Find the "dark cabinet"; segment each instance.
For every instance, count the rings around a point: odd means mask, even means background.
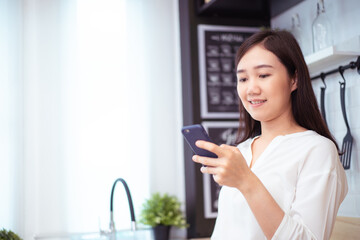
[[[199,16],[208,16],[229,17],[233,17],[251,19],[268,19],[270,15],[268,0],[214,0],[207,2],[202,1],[204,0],[198,0],[197,7],[197,12]]]
[[[199,16],[228,17],[232,17],[252,19],[268,19],[281,13],[304,0],[197,0],[197,13]]]

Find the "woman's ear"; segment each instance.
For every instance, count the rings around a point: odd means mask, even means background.
[[[298,78],[297,77],[297,73],[296,71],[294,76],[291,80],[291,92],[295,91],[297,88]]]

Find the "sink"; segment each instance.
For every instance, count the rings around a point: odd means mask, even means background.
[[[88,233],[84,233],[62,234],[57,234],[45,236],[45,235],[41,236],[37,236],[36,235],[35,240],[153,240],[153,234],[151,229],[140,229],[135,231],[129,230],[120,230],[115,232],[117,233],[109,234],[111,233],[101,234],[98,232]]]
[[[145,229],[143,230],[138,230],[134,231],[128,230],[117,231],[116,233],[110,234],[101,234],[97,233],[89,234],[83,234],[75,235],[71,236],[70,240],[153,240],[152,230],[150,229]]]

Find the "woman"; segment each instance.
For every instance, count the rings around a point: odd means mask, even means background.
[[[241,102],[240,111],[245,113],[246,132],[237,147],[225,145],[218,146],[210,142],[196,141],[197,146],[215,153],[219,158],[208,158],[195,155],[193,160],[206,166],[201,168],[202,173],[212,174],[215,181],[222,186],[219,197],[218,214],[214,231],[212,236],[212,240],[259,239],[330,239],[338,209],[347,192],[347,184],[345,172],[339,160],[337,144],[331,135],[320,115],[314,93],[311,85],[309,73],[301,51],[294,37],[289,32],[267,30],[255,34],[246,40],[239,49],[236,57],[237,75],[237,89]]]

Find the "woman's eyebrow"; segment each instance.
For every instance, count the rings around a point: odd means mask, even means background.
[[[262,65],[258,65],[254,67],[254,69],[265,68],[275,68],[273,66],[265,64],[260,64]]]
[[[258,65],[254,67],[254,69],[265,68],[275,68],[273,66],[266,64],[260,64],[262,65]],[[247,71],[243,69],[239,69],[238,68],[237,73],[242,73]]]

